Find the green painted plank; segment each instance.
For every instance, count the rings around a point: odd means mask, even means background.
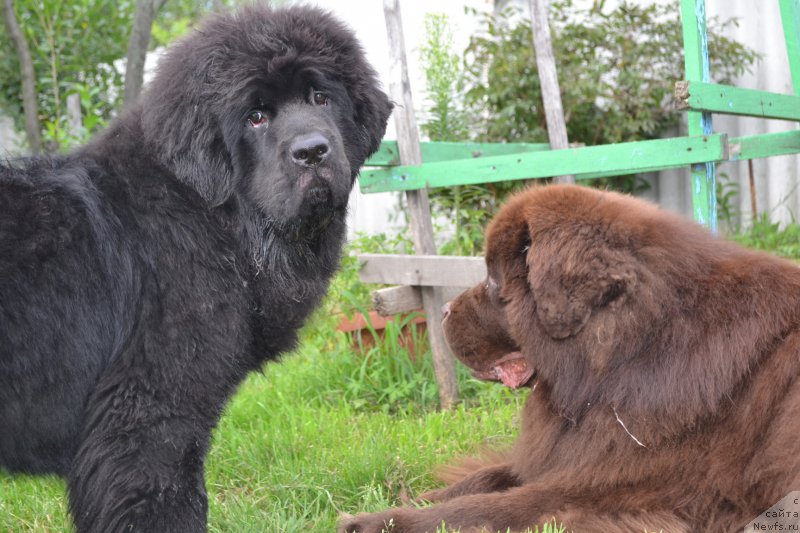
[[[751,116],[756,117],[800,121],[800,96],[779,94],[756,90],[740,88],[718,84],[690,81],[677,84],[676,95],[680,108],[724,114]]]
[[[549,144],[545,143],[479,143],[469,142],[465,143],[449,142],[421,142],[422,160],[427,163],[459,159],[466,159],[489,156],[541,151],[550,149]],[[383,141],[378,151],[366,162],[365,166],[377,167],[394,166],[399,165],[399,152],[397,146],[397,141]]]
[[[785,132],[765,134],[734,138],[730,139],[729,145],[730,151],[730,161],[736,161],[745,160],[783,155],[800,154],[800,130],[794,130]]]
[[[414,190],[424,188],[486,183],[511,180],[542,178],[568,174],[592,174],[603,173],[610,175],[631,173],[727,159],[727,136],[723,134],[709,136],[683,137],[575,148],[553,151],[546,151],[424,164],[420,166],[393,167],[385,169],[365,169],[360,176],[360,189],[365,193]]]
[[[691,82],[710,82],[710,70],[708,54],[708,36],[707,32],[704,0],[681,0],[681,9],[684,43],[685,76]],[[691,166],[692,184],[693,212],[695,220],[709,227],[711,231],[716,232],[716,166],[714,162],[707,162],[702,164],[696,164]],[[690,111],[686,114],[689,136],[708,135],[712,133],[711,114],[706,112]]]
[[[698,24],[705,24],[704,17],[698,17],[698,3],[703,4],[703,0],[681,0],[681,5],[682,25],[684,44],[684,61],[686,74],[686,78],[691,80],[702,81],[704,77],[704,73],[708,72],[704,64],[704,59],[703,48],[707,46],[707,41],[704,46],[702,41],[703,37],[702,32],[698,31]]]
[[[686,166],[686,162],[680,162],[673,165],[663,166],[634,168],[618,170],[606,172],[595,172],[576,175],[576,180],[582,181],[635,174],[642,174]]]
[[[794,91],[796,95],[800,95],[800,0],[780,0],[780,6],[782,22],[789,61],[790,70],[792,78]]]

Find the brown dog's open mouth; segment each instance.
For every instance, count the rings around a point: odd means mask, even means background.
[[[492,381],[499,381],[511,388],[516,389],[528,383],[533,376],[534,372],[533,368],[527,363],[521,352],[516,351],[510,353],[499,359],[495,363],[489,370],[481,371],[473,370],[473,376],[478,379]]]

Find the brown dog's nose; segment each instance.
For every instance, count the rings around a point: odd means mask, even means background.
[[[448,317],[450,313],[450,302],[446,302],[442,307],[441,310],[443,317],[443,319]]]

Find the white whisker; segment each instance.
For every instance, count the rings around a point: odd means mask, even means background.
[[[624,423],[620,418],[615,409],[612,405],[612,411],[613,411],[617,421],[623,428],[628,435],[639,445],[645,448],[648,447],[644,444],[630,432]]]

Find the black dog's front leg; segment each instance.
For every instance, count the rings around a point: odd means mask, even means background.
[[[234,272],[229,272],[224,263],[197,260],[198,255],[186,254],[187,262],[169,269],[165,265],[155,268],[164,275],[143,277],[142,296],[134,326],[95,384],[85,407],[80,442],[68,475],[70,507],[78,533],[201,533],[206,531],[207,500],[203,470],[212,432],[230,395],[248,372],[243,362],[250,339],[246,301]],[[155,247],[161,249],[174,248],[173,244]]]
[[[111,400],[108,412],[91,414],[96,418],[80,446],[68,477],[70,508],[79,533],[153,532],[166,533],[200,533],[206,531],[207,502],[203,473],[203,464],[211,430],[198,428],[196,422],[184,414],[155,412],[142,404],[147,402],[140,391],[130,390],[128,413],[133,416],[130,420],[119,416],[118,396]]]
[[[148,324],[141,338],[135,338],[104,372],[87,402],[81,441],[68,476],[70,508],[79,533],[200,533],[206,531],[207,501],[203,469],[212,431],[228,398],[245,373],[234,354],[242,353],[241,339],[246,335],[231,335],[217,328],[224,321],[198,320],[204,329],[173,329],[170,335],[163,335],[155,323]],[[169,325],[170,319],[164,319],[160,324]]]

